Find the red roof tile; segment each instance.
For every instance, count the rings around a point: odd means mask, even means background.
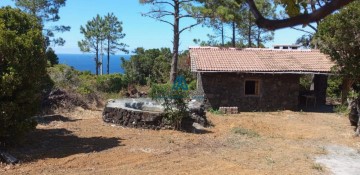
[[[325,54],[321,54],[319,50],[286,50],[264,49],[246,48],[248,49],[221,48],[213,47],[194,47],[190,48],[191,68],[193,72],[266,72],[303,72],[326,73],[330,73],[330,69],[334,64]]]

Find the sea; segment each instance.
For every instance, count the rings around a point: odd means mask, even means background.
[[[59,59],[59,63],[61,64],[65,64],[75,68],[76,70],[85,71],[89,71],[94,74],[95,74],[95,55],[93,54],[57,54]],[[124,71],[121,66],[121,62],[120,58],[123,57],[127,60],[130,59],[131,55],[111,55],[110,58],[110,73],[124,73]],[[107,57],[108,56],[104,55],[103,62],[103,73],[106,74],[107,68],[106,69],[107,63]]]

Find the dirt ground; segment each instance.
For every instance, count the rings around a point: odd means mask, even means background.
[[[311,113],[286,111],[276,112],[243,113],[235,115],[216,115],[208,114],[208,119],[215,125],[202,134],[186,133],[164,129],[159,131],[125,128],[104,123],[101,118],[101,111],[93,111],[77,110],[76,112],[66,113],[56,116],[49,116],[42,119],[35,132],[29,135],[24,146],[10,152],[22,160],[21,165],[0,165],[0,174],[123,174],[274,174],[331,174],[330,168],[316,162],[316,158],[328,154],[326,147],[333,145],[351,148],[360,151],[360,139],[352,136],[354,130],[350,126],[347,118],[331,113]],[[245,132],[236,132],[240,130]]]

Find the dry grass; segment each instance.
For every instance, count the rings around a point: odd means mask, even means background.
[[[208,129],[208,133],[199,135],[168,130],[155,131],[125,128],[104,124],[101,119],[101,112],[79,111],[73,113],[61,114],[70,120],[54,121],[45,125],[39,125],[36,134],[30,135],[26,148],[11,151],[25,161],[21,166],[7,167],[0,165],[0,174],[325,174],[329,173],[322,165],[314,163],[314,158],[320,155],[327,154],[324,146],[331,144],[342,145],[360,149],[360,139],[352,137],[353,130],[349,125],[347,118],[332,114],[310,113],[285,111],[279,112],[242,113],[237,115],[218,115],[208,114],[209,118],[215,126]]]

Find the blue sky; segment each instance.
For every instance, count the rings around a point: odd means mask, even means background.
[[[150,5],[141,5],[138,0],[67,0],[66,6],[60,9],[60,15],[61,19],[57,23],[47,24],[51,26],[55,24],[67,25],[71,26],[71,31],[56,35],[64,38],[66,42],[64,46],[54,48],[57,53],[82,53],[78,47],[77,42],[84,37],[80,34],[80,26],[84,24],[98,14],[103,16],[112,12],[123,22],[123,30],[126,36],[123,40],[123,42],[130,46],[127,48],[131,51],[138,47],[144,47],[145,49],[165,47],[172,48],[172,29],[170,25],[160,22],[150,18],[141,16],[141,12],[146,12],[150,9]],[[193,42],[193,38],[204,40],[208,40],[206,35],[213,33],[211,29],[203,27],[200,25],[182,33],[180,43],[180,50],[185,50],[190,46],[196,46]],[[266,43],[266,47],[270,47],[274,44],[293,44],[296,40],[305,33],[291,29],[282,29],[275,31],[274,41]],[[13,1],[9,0],[0,0],[0,6],[14,5]],[[193,20],[187,20],[182,22],[182,27],[193,23]]]

